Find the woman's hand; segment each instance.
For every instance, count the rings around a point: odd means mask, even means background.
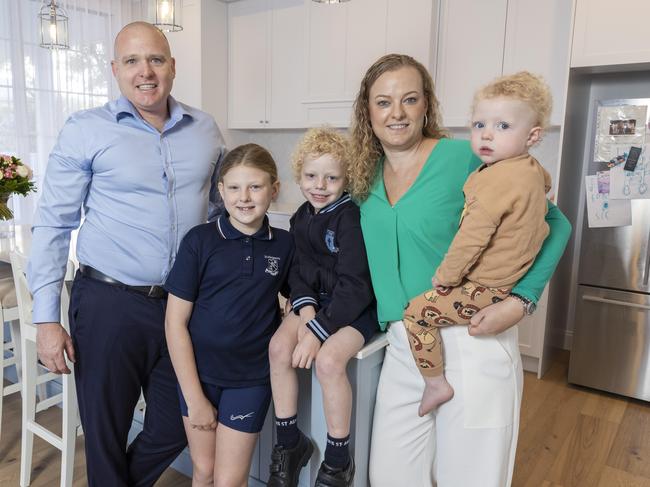
[[[514,298],[508,297],[502,301],[485,307],[473,316],[468,327],[468,332],[471,336],[488,335],[496,335],[506,330],[519,322],[524,316],[524,310],[521,302]]]
[[[217,411],[209,400],[204,396],[195,403],[188,404],[188,418],[192,428],[204,431],[211,431],[216,429],[217,425],[216,415]]]
[[[321,344],[317,337],[310,331],[303,336],[295,347],[292,358],[292,366],[295,368],[311,368],[311,365],[319,351]]]

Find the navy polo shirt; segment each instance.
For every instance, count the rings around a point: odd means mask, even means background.
[[[266,218],[260,230],[250,237],[232,227],[225,212],[214,222],[196,226],[187,233],[181,244],[174,264],[164,286],[168,292],[180,298],[195,303],[188,326],[193,346],[200,381],[221,386],[240,387],[269,383],[268,345],[281,320],[278,293],[284,288],[294,249],[293,239],[287,231],[270,227]]]

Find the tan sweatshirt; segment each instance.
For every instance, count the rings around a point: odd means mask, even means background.
[[[436,273],[437,280],[444,286],[456,286],[465,278],[486,287],[512,287],[527,272],[549,232],[545,219],[547,209],[546,192],[550,189],[551,178],[537,160],[528,154],[514,158],[500,161],[489,166],[483,165],[470,175],[463,188],[465,195],[465,206],[458,231]]]

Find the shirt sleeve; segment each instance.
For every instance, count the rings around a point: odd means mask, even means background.
[[[87,194],[92,175],[92,160],[85,152],[84,144],[85,138],[82,128],[82,122],[74,118],[69,118],[60,133],[56,144],[49,157],[41,194],[32,229],[32,244],[27,271],[28,282],[33,298],[33,323],[60,322],[60,295],[69,253],[71,231],[79,226],[81,215],[81,208]]]
[[[539,299],[547,283],[550,279],[559,261],[563,254],[571,233],[572,228],[570,223],[559,209],[554,204],[549,201],[546,222],[549,226],[550,232],[544,242],[531,267],[521,280],[517,284],[512,291],[525,297],[536,303]]]
[[[224,211],[224,204],[218,189],[218,179],[222,163],[227,153],[221,134],[215,122],[215,143],[217,154],[216,162],[212,176],[209,196],[208,213],[208,221],[211,222],[215,221]]]
[[[314,318],[306,324],[310,329],[322,342],[339,329],[354,322],[373,301],[374,296],[371,284],[369,268],[358,213],[354,211],[347,211],[342,214],[338,227],[337,245],[339,249],[335,271],[338,277],[332,293],[330,302],[319,310]]]
[[[173,266],[165,282],[164,287],[169,293],[186,301],[195,302],[198,296],[199,289],[201,278],[199,270],[200,268],[200,259],[198,245],[199,239],[196,231],[190,230],[182,241]]]
[[[435,276],[441,285],[450,287],[459,285],[462,279],[466,275],[488,245],[498,226],[498,222],[495,222],[481,204],[477,198],[467,204],[461,224],[443,260],[437,270]]]

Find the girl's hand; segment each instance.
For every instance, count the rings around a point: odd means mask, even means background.
[[[204,397],[195,404],[188,404],[188,418],[192,428],[204,431],[212,431],[216,429],[217,425],[216,414],[217,414],[216,410],[212,404],[207,398]]]
[[[309,333],[304,334],[303,338],[299,341],[294,350],[292,358],[292,366],[295,368],[311,368],[312,363],[316,357],[321,346],[320,342],[310,330]]]
[[[441,288],[442,286],[434,275],[431,280],[432,286],[435,289]]]
[[[524,316],[524,310],[521,302],[514,298],[508,297],[502,301],[485,307],[473,316],[468,327],[468,332],[471,336],[488,335],[496,335],[506,330],[519,322]]]

